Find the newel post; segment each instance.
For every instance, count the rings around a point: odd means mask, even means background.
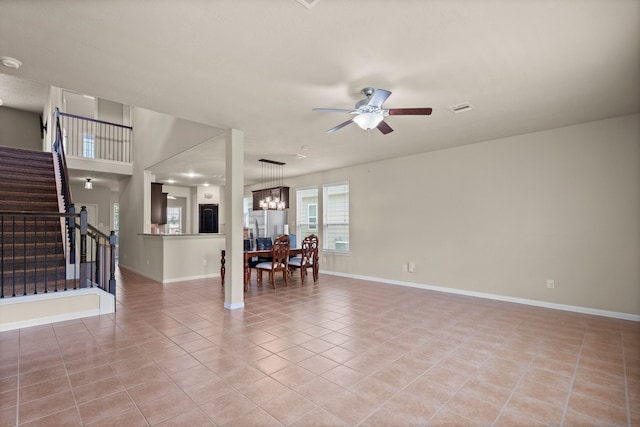
[[[88,276],[89,277],[87,269],[88,268],[87,261],[87,244],[86,240],[87,230],[87,223],[88,225],[86,206],[82,206],[80,213],[80,287],[87,287]]]

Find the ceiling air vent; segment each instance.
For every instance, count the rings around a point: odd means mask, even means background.
[[[319,0],[297,0],[297,1],[308,9],[310,9],[318,3],[321,1]]]
[[[473,106],[471,105],[467,102],[465,102],[448,107],[448,109],[454,113],[459,113],[469,111],[473,109]]]

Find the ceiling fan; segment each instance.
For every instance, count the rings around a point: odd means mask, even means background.
[[[384,116],[395,115],[431,115],[433,108],[407,108],[383,109],[382,105],[392,93],[383,89],[375,89],[370,87],[366,87],[360,91],[367,97],[357,102],[354,109],[315,108],[311,111],[324,112],[343,112],[355,115],[353,119],[348,120],[328,130],[327,133],[332,133],[354,122],[361,128],[365,130],[376,128],[386,135],[394,130],[384,121]]]

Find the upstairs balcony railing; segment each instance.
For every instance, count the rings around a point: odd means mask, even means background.
[[[132,127],[56,111],[59,120],[66,156],[73,157],[127,163],[132,163]]]

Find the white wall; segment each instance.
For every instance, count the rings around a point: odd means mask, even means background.
[[[72,184],[71,189],[74,203],[76,207],[76,211],[79,212],[83,204],[94,204],[98,206],[98,215],[97,222],[91,224],[108,236],[113,228],[113,203],[118,201],[114,197],[114,192],[109,188],[94,185],[93,190],[86,190],[83,185]]]
[[[350,255],[321,254],[321,268],[343,274],[477,292],[640,315],[640,114],[496,140],[360,166],[340,169],[284,180],[291,189],[290,225],[295,217],[295,188],[344,181],[350,181],[351,205]],[[140,166],[133,177],[121,185],[121,264],[145,271],[153,270],[145,263],[150,255],[136,236],[142,228],[143,187]],[[135,123],[136,131],[135,163],[146,165],[165,159],[173,149],[160,149],[169,143],[153,132],[140,136],[147,127]],[[415,273],[403,272],[403,264],[415,262]],[[144,151],[156,147],[152,163]],[[555,279],[555,289],[547,289],[546,279]]]
[[[163,267],[152,265],[152,259],[159,255],[158,262],[162,262],[161,253],[152,245],[148,247],[141,235],[150,225],[150,186],[145,181],[145,169],[157,163],[204,142],[224,132],[219,129],[139,108],[133,108],[132,123],[135,132],[133,150],[133,176],[120,182],[120,212],[119,261],[121,265],[154,278],[153,270],[158,271]]]
[[[355,167],[336,170],[285,180],[292,188],[290,213],[295,214],[295,188],[344,181],[350,181],[350,255],[321,255],[321,268],[340,273],[407,282],[640,315],[640,115],[633,115],[497,140]],[[403,272],[403,263],[415,262],[415,273]],[[547,289],[546,279],[555,279],[555,289]]]

